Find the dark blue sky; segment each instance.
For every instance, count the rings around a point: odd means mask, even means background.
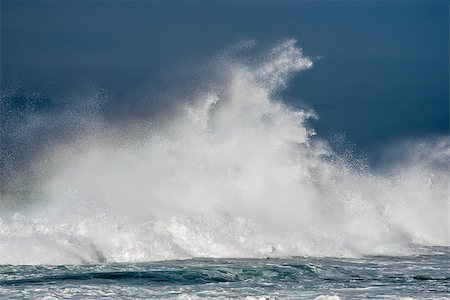
[[[312,124],[322,137],[331,137],[337,133],[345,134],[348,140],[371,155],[382,145],[400,138],[449,133],[449,1],[272,1],[196,1],[23,1],[1,0],[1,50],[2,90],[15,87],[15,101],[20,101],[20,95],[38,94],[42,98],[55,99],[86,81],[96,81],[111,95],[106,113],[127,117],[142,114],[143,104],[153,101],[148,91],[161,92],[184,84],[183,68],[214,56],[243,38],[256,39],[260,47],[269,46],[286,38],[296,38],[306,54],[312,56],[322,56],[313,69],[296,76],[285,93],[286,98],[295,105],[307,105],[317,111],[321,119]]]

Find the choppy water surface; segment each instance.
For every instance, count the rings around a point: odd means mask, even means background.
[[[75,265],[46,266],[42,265],[18,266],[6,265],[0,266],[0,294],[1,298],[20,299],[28,298],[32,299],[75,298],[83,299],[92,298],[119,299],[152,298],[179,298],[183,299],[214,298],[226,299],[232,298],[307,299],[387,299],[399,299],[407,297],[415,299],[447,299],[450,288],[449,259],[450,251],[448,247],[435,247],[421,250],[422,254],[404,257],[386,256],[374,256],[359,258],[311,258],[307,257],[255,259],[197,259],[129,264]]]

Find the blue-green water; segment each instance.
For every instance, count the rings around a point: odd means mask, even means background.
[[[371,256],[359,258],[315,258],[309,257],[250,259],[197,259],[127,264],[62,265],[56,266],[34,265],[24,266],[0,265],[0,298],[5,299],[65,299],[69,298],[84,299],[96,298],[111,299],[144,299],[163,298],[186,299],[240,299],[244,298],[295,299],[372,299],[448,299],[450,288],[449,261],[450,247],[434,247],[422,249],[422,254],[402,257],[394,256]]]

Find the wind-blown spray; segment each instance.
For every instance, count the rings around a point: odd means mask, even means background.
[[[314,115],[312,111],[298,110],[288,106],[277,98],[277,92],[285,87],[292,74],[312,67],[312,60],[305,56],[292,39],[276,46],[256,64],[245,64],[230,60],[221,64],[222,81],[190,99],[170,118],[148,127],[147,136],[134,139],[109,131],[108,138],[102,137],[107,129],[99,130],[99,134],[81,137],[73,143],[56,148],[46,159],[51,162],[43,184],[47,201],[33,207],[30,212],[0,219],[0,263],[21,264],[42,264],[149,261],[195,257],[256,257],[310,255],[350,256],[369,254],[387,254],[410,253],[416,244],[448,245],[448,176],[450,149],[448,139],[442,139],[421,151],[420,163],[414,159],[404,162],[388,175],[383,176],[354,166],[353,162],[336,154],[305,125],[306,120]]]

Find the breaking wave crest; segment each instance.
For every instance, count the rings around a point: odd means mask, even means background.
[[[230,59],[220,65],[222,75],[220,82],[186,100],[176,113],[159,122],[148,126],[145,134],[134,138],[133,133],[113,132],[102,129],[56,148],[42,159],[46,162],[46,174],[39,184],[44,193],[27,210],[0,218],[0,264],[70,264],[108,262],[128,262],[206,257],[350,256],[374,254],[407,254],[414,250],[414,244],[448,246],[450,238],[448,233],[450,143],[448,137],[413,144],[403,156],[403,160],[383,173],[371,171],[358,163],[334,153],[327,143],[317,138],[305,123],[315,113],[290,107],[280,100],[277,92],[285,87],[292,74],[312,67],[313,61],[304,55],[292,39],[273,48],[257,63],[241,63]]]

